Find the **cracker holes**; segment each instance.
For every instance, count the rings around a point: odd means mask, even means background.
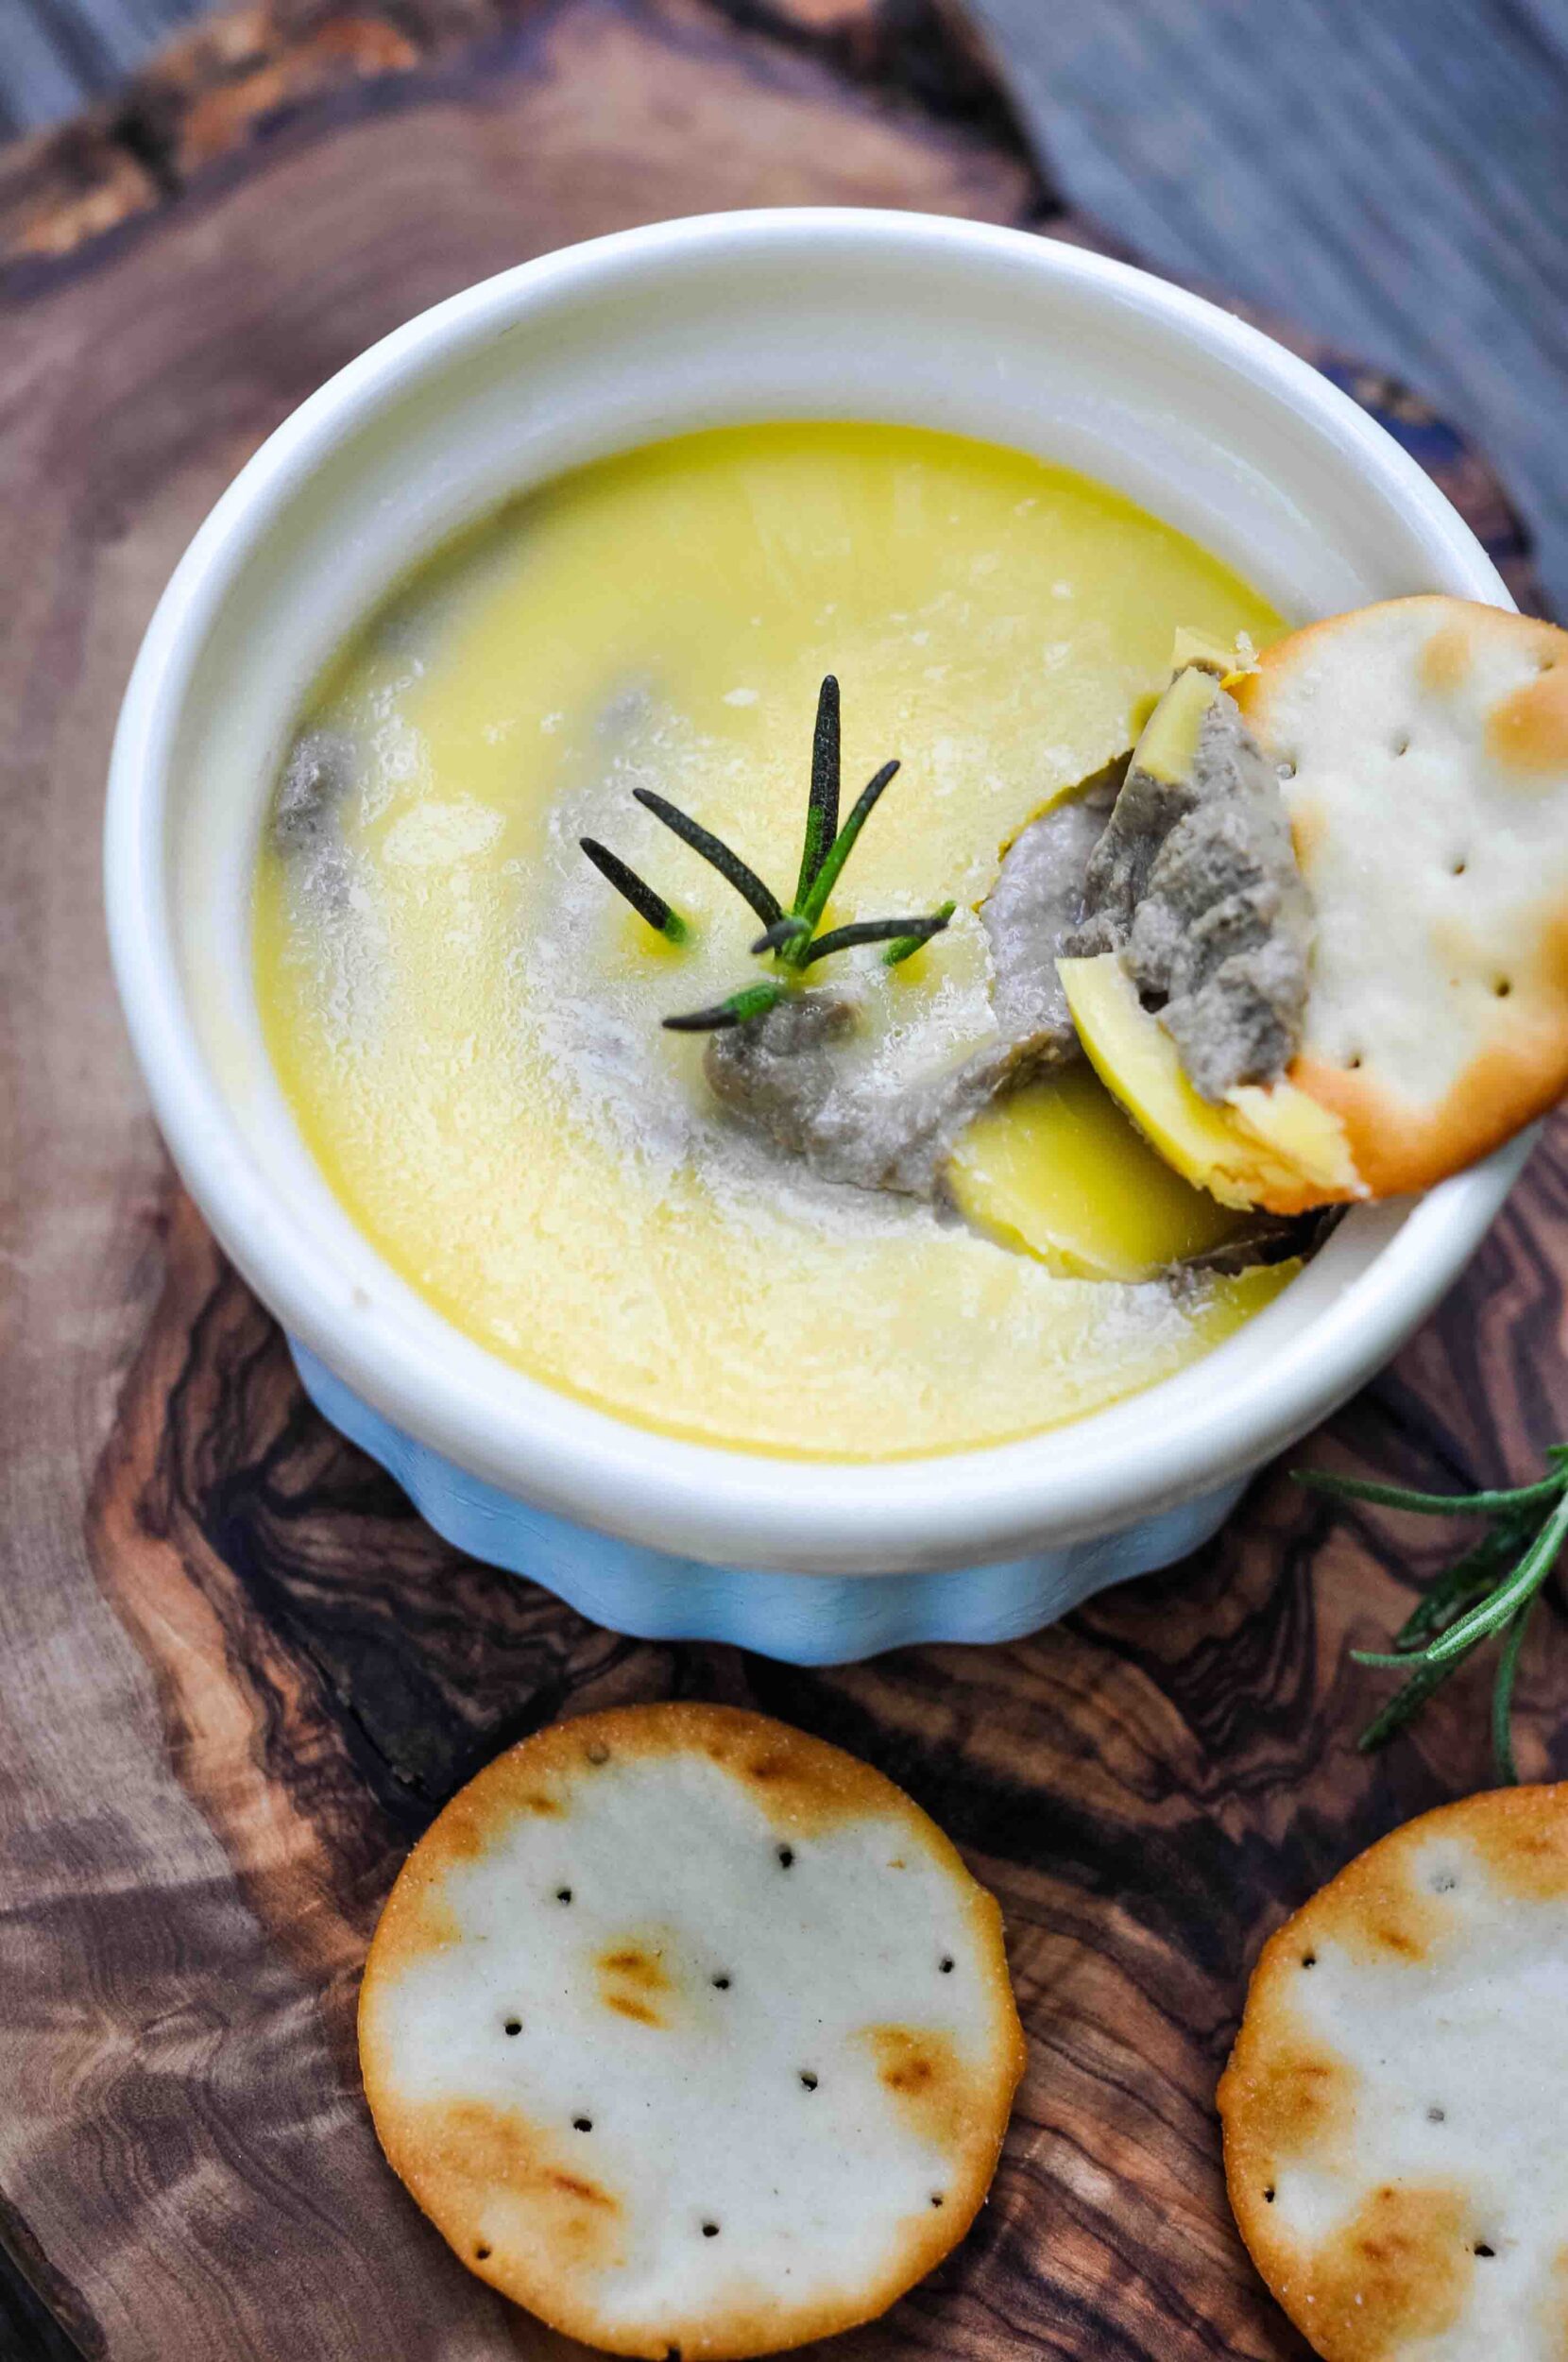
[[[945,1954],[940,1958],[938,1965],[940,1974],[946,1976],[953,1973],[956,1965],[953,1956]]]
[[[795,1857],[793,1849],[787,1844],[781,1844],[775,1849],[778,1865],[783,1870],[788,1871],[794,1865]]]
[[[1473,2252],[1478,2259],[1492,2259],[1495,2255],[1496,2251],[1493,2246],[1485,2241],[1480,2241],[1474,2244]]]
[[[486,2244],[477,2244],[474,2250],[474,2256],[476,2261],[483,2262],[489,2260],[493,2250]]]
[[[945,2197],[943,2193],[934,2192],[930,2194],[929,2202],[932,2209],[941,2209],[945,2203]]]
[[[1395,759],[1401,759],[1408,753],[1411,742],[1408,734],[1402,734],[1392,741],[1390,748],[1391,756]]]
[[[1273,2185],[1268,2185],[1262,2192],[1264,2203],[1270,2205],[1275,2201],[1276,2192]]]
[[[579,2114],[572,2118],[572,2128],[579,2133],[589,2133],[593,2129],[593,2120],[586,2114]]]
[[[1282,782],[1288,782],[1294,779],[1297,774],[1297,763],[1295,759],[1287,757],[1281,760],[1277,766],[1277,775]]]
[[[1458,1882],[1457,1875],[1452,1870],[1440,1869],[1433,1874],[1430,1883],[1432,1892],[1441,1894],[1452,1892],[1457,1887]]]
[[[812,2070],[800,2070],[798,2079],[802,2086],[809,2092],[815,2092],[818,2087],[819,2078]]]
[[[712,2239],[719,2235],[721,2227],[717,2221],[706,2220],[701,2225],[702,2236],[706,2239]]]
[[[1455,858],[1450,864],[1450,873],[1453,877],[1457,878],[1465,876],[1468,865],[1467,858],[1461,855]]]
[[[608,1744],[602,1740],[596,1740],[588,1743],[585,1750],[586,1759],[590,1766],[601,1768],[608,1762],[610,1754]]]
[[[1425,2113],[1427,2122],[1435,2125],[1443,2123],[1446,2119],[1446,2111],[1441,2105],[1435,2104],[1428,2106]]]
[[[1511,978],[1500,977],[1494,983],[1492,988],[1494,997],[1500,1000],[1509,997],[1512,990]]]
[[[1311,1970],[1317,1963],[1317,1956],[1315,1951],[1308,1951],[1302,1956],[1301,1965],[1304,1970]]]
[[[721,1992],[728,1991],[731,1986],[731,1977],[726,1974],[717,1974],[712,1977],[710,1981],[714,1989]]]
[[[1363,1064],[1363,1054],[1357,1052],[1350,1054],[1345,1060],[1345,1069],[1349,1071],[1359,1070]]]
[[[559,1905],[570,1906],[573,1898],[571,1887],[563,1886],[556,1889],[554,1892],[554,1898]]]
[[[510,2015],[503,2021],[503,2031],[508,2037],[514,2038],[521,2034],[522,2025],[520,2018],[515,2015]]]

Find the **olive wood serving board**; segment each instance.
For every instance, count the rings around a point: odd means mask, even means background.
[[[0,156],[0,504],[9,612],[0,649],[0,2353],[30,2362],[475,2362],[575,2352],[468,2276],[382,2166],[357,2089],[351,2013],[366,1936],[406,1847],[453,1789],[501,1746],[566,1710],[675,1693],[749,1702],[860,1751],[907,1784],[1004,1901],[1031,2061],[992,2202],[958,2256],[883,2321],[839,2342],[844,2362],[1066,2355],[1114,2362],[1280,2361],[1305,2352],[1252,2274],[1225,2206],[1212,2095],[1265,1932],[1355,1850],[1407,1814],[1489,1781],[1481,1687],[1461,1672],[1413,1736],[1369,1761],[1354,1740],[1383,1686],[1345,1654],[1389,1633],[1444,1545],[1440,1531],[1332,1510],[1271,1472],[1213,1547],[1015,1647],[916,1651],[842,1670],[797,1672],[713,1647],[647,1647],[591,1628],[543,1591],[460,1558],[303,1401],[276,1326],[228,1268],[168,1169],[129,1059],[110,989],[96,881],[102,778],[115,702],[154,598],[190,532],[248,452],[331,370],[419,307],[520,257],[629,222],[715,207],[815,199],[949,211],[1096,242],[1048,188],[970,30],[927,0],[262,0],[192,32],[110,109]],[[1560,1319],[1568,1249],[1568,1130],[1557,1125],[1463,1283],[1396,1364],[1296,1457],[1438,1485],[1526,1474],[1568,1424]],[[1325,358],[1440,478],[1531,603],[1527,549],[1476,455],[1399,387]],[[1555,1699],[1568,1676],[1568,1642],[1557,1599],[1531,1634],[1519,1714],[1526,1772],[1568,1769]]]

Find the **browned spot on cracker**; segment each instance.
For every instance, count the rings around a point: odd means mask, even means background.
[[[957,2146],[973,2102],[970,2080],[952,2038],[942,2030],[889,2024],[868,2027],[860,2037],[872,2050],[879,2080],[912,2129],[932,2146],[946,2150]]]
[[[1343,2148],[1354,2126],[1357,2080],[1355,2070],[1304,2030],[1290,2028],[1247,2056],[1242,2043],[1221,2086],[1221,2111],[1243,2110],[1246,2121],[1245,2136],[1254,2178],[1265,2184],[1281,2164]]]
[[[581,2269],[599,2271],[622,2262],[622,2203],[615,2190],[566,2165],[549,2132],[520,2113],[466,2097],[406,2110],[401,2114],[396,2144],[384,2142],[390,2161],[418,2201],[454,2243],[481,2228],[492,2251],[487,2276],[505,2286],[509,2258],[519,2242],[512,2226],[530,2242]]]
[[[1293,1924],[1302,1931],[1304,1943],[1332,1941],[1355,1960],[1361,1962],[1418,1962],[1431,1958],[1454,1925],[1453,1913],[1421,1875],[1416,1852],[1386,1840],[1349,1864]]]
[[[628,1979],[651,1989],[668,1990],[671,1983],[662,1967],[660,1955],[630,1943],[601,1954],[598,1963],[602,1972]]]
[[[604,1996],[605,2008],[635,2022],[653,2027],[661,2027],[665,2022],[657,2011],[642,2001],[619,1994],[608,1994]]]
[[[673,1992],[674,1983],[664,1967],[664,1947],[643,1939],[624,1936],[598,1954],[595,1964],[599,1978],[602,2001],[606,2009],[633,2022],[652,2027],[662,2027],[667,2021],[651,1997]]]
[[[1494,705],[1487,718],[1486,738],[1488,749],[1501,766],[1513,773],[1544,777],[1568,769],[1568,662],[1559,662],[1541,672]]]
[[[1365,1940],[1370,1948],[1397,1956],[1413,1962],[1424,1958],[1425,1944],[1421,1935],[1411,1926],[1389,1916],[1378,1918],[1369,1923],[1365,1932]]]
[[[465,1796],[460,1794],[446,1808],[441,1817],[442,1853],[454,1862],[477,1859],[494,1840],[495,1830],[483,1816],[469,1806]]]
[[[1463,2192],[1450,2186],[1387,2183],[1371,2192],[1353,2220],[1307,2258],[1303,2313],[1311,2324],[1313,2342],[1335,2362],[1378,2362],[1419,2339],[1438,2336],[1459,2318],[1474,2267],[1472,2239],[1467,2234],[1468,2202]]]
[[[1462,1817],[1460,1826],[1465,1840],[1485,1863],[1490,1875],[1514,1894],[1533,1900],[1552,1900],[1568,1893],[1568,1783],[1502,1790],[1483,1800],[1490,1809]]]
[[[1440,625],[1426,640],[1418,659],[1417,671],[1423,686],[1436,693],[1452,693],[1461,686],[1469,674],[1473,657],[1473,631],[1468,622],[1464,618]]]
[[[566,1806],[554,1796],[543,1792],[534,1792],[520,1799],[522,1808],[533,1815],[543,1817],[560,1817],[566,1814]]]
[[[555,2187],[592,2205],[608,2206],[615,2204],[600,2187],[577,2175],[556,2171],[552,2173],[550,2179]]]
[[[433,1882],[418,1890],[410,1900],[405,1931],[406,1957],[410,1958],[445,1948],[463,1940],[463,1928],[443,1889]]]

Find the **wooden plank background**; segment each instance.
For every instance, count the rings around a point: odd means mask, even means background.
[[[1558,612],[1568,612],[1568,470],[1561,458],[1561,420],[1568,390],[1568,0],[976,0],[1014,93],[1065,197],[1156,268],[1246,298],[1405,378],[1484,443],[1538,533],[1543,575]],[[0,0],[0,132],[59,117],[114,85],[166,29],[198,11],[191,0]]]

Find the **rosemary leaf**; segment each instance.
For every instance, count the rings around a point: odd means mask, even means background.
[[[634,789],[634,797],[722,874],[754,909],[765,927],[772,927],[783,915],[782,906],[774,893],[741,858],[712,833],[651,788]]]
[[[1512,1746],[1511,1722],[1512,1696],[1520,1653],[1533,1609],[1539,1597],[1539,1589],[1523,1603],[1507,1631],[1494,1677],[1491,1708],[1491,1737],[1494,1761],[1501,1782],[1510,1785],[1517,1784],[1518,1774]]]
[[[1396,1652],[1408,1652],[1450,1627],[1474,1601],[1491,1588],[1508,1562],[1525,1545],[1525,1530],[1511,1524],[1492,1530],[1433,1582],[1391,1643]]]
[[[1304,1488],[1335,1498],[1354,1499],[1422,1515],[1506,1515],[1557,1498],[1563,1490],[1564,1475],[1557,1475],[1526,1487],[1507,1491],[1485,1491],[1468,1495],[1432,1494],[1311,1469],[1292,1471],[1293,1480]]]
[[[821,684],[814,729],[811,771],[802,859],[794,904],[795,912],[801,912],[825,859],[837,835],[841,768],[840,746],[840,693],[837,678],[829,674]]]
[[[946,929],[950,911],[921,917],[900,917],[853,922],[815,937],[795,962],[802,969],[821,959],[859,945],[878,942],[899,943],[908,940],[913,949]]]
[[[689,932],[688,924],[672,906],[616,854],[592,837],[580,838],[581,848],[599,871],[645,922],[673,944],[686,941]]]
[[[883,792],[900,767],[896,758],[884,764],[867,783],[831,844],[800,907],[800,914],[813,930],[860,834]]]
[[[800,916],[791,914],[783,916],[752,942],[749,948],[754,955],[779,950],[787,944],[798,938],[808,938],[810,933],[808,923]]]
[[[665,1018],[662,1021],[664,1029],[678,1032],[709,1032],[733,1028],[765,1015],[784,998],[788,988],[780,983],[765,981],[740,989],[722,1002],[707,1008]]]
[[[1438,1662],[1461,1654],[1477,1640],[1500,1629],[1546,1580],[1568,1533],[1568,1496],[1562,1497],[1512,1574],[1493,1594],[1432,1642],[1424,1654],[1428,1662]]]
[[[1357,1742],[1360,1753],[1375,1752],[1406,1726],[1457,1668],[1457,1662],[1438,1666],[1421,1665],[1392,1695],[1361,1734]]]
[[[941,923],[929,925],[926,932],[912,932],[890,944],[883,956],[884,964],[889,967],[897,966],[909,958],[935,934],[943,931],[956,910],[956,903],[951,899],[939,907],[932,919]]]

